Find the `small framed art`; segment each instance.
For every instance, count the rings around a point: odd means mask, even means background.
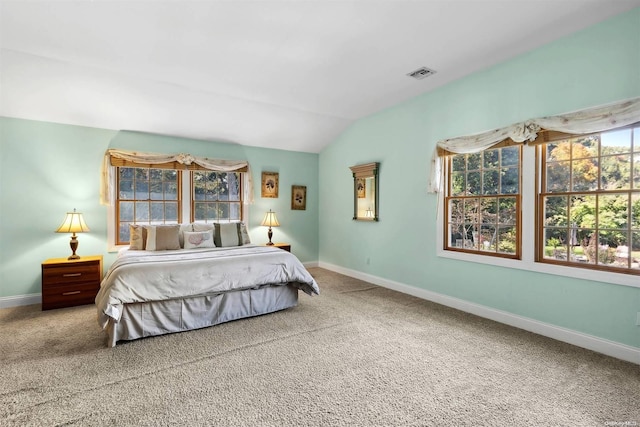
[[[262,172],[261,197],[266,198],[278,198],[279,176],[278,172]]]
[[[360,198],[366,198],[366,182],[365,178],[358,178],[356,179],[357,197]]]
[[[306,210],[306,186],[292,185],[291,204],[291,210]]]

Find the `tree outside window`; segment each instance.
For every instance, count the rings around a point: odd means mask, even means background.
[[[540,247],[539,260],[546,262],[555,262],[584,267],[640,272],[640,126],[632,127],[585,136],[580,136],[549,143],[541,147],[541,156],[544,160],[541,165],[542,181],[540,196],[541,207],[540,211],[543,241]]]
[[[520,258],[520,196],[520,177],[521,147],[513,145],[506,147],[490,149],[479,153],[451,155],[449,161],[449,186],[446,198],[447,236],[444,249],[515,258]]]

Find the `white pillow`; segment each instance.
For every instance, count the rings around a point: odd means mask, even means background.
[[[207,231],[200,231],[194,232],[184,231],[184,249],[199,248],[214,247],[213,230],[209,230]]]
[[[184,232],[190,231],[194,231],[193,229],[193,225],[189,223],[187,224],[180,224],[179,235],[179,243],[181,248],[184,248]]]
[[[214,230],[214,224],[212,223],[203,223],[195,222],[191,224],[193,229],[193,231],[203,231]]]

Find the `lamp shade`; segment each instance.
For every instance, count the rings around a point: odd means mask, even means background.
[[[78,233],[90,231],[89,227],[88,227],[83,218],[82,213],[78,212],[77,213],[75,208],[73,212],[67,212],[66,216],[63,223],[59,226],[56,232],[61,233]]]
[[[263,226],[275,227],[279,227],[280,225],[277,219],[276,214],[276,213],[271,210],[268,210],[270,211],[266,213],[264,218],[261,224]]]

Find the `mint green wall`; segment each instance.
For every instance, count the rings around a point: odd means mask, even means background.
[[[256,197],[249,213],[250,235],[255,242],[266,242],[266,230],[258,225],[266,209],[275,209],[283,226],[274,230],[274,240],[292,242],[294,252],[303,262],[319,260],[330,263],[634,346],[640,348],[640,328],[634,325],[640,306],[640,289],[437,258],[435,240],[436,196],[425,193],[430,155],[437,140],[491,129],[533,117],[570,111],[640,95],[640,8],[626,14],[392,108],[357,122],[319,155],[226,144],[6,118],[0,118],[0,298],[40,292],[40,262],[47,258],[68,256],[68,235],[53,233],[68,209],[76,208],[84,213],[92,232],[80,235],[79,254],[104,254],[107,266],[115,255],[106,253],[107,208],[98,204],[99,171],[104,151],[109,147],[159,152],[184,152],[211,157],[245,159],[251,163]],[[380,160],[380,223],[352,222],[352,184],[349,166]],[[259,194],[260,173],[264,170],[280,172],[280,198],[263,200]],[[307,185],[307,211],[290,211],[290,185]]]
[[[636,314],[640,309],[640,288],[585,281],[538,273],[446,259],[437,257],[435,244],[437,200],[435,195],[426,193],[431,154],[438,140],[487,130],[531,118],[576,110],[640,95],[640,8],[481,72],[469,76],[437,90],[356,122],[320,155],[320,261],[451,296],[640,348],[640,327],[635,326]],[[352,222],[352,181],[349,165],[380,161],[380,223]]]
[[[106,269],[116,256],[107,252],[107,207],[99,204],[100,170],[105,149],[112,148],[167,153],[185,152],[212,158],[245,159],[250,162],[254,185],[255,203],[249,206],[249,230],[253,243],[267,242],[266,228],[259,225],[265,212],[270,209],[276,211],[282,227],[274,229],[274,240],[291,242],[294,253],[304,262],[318,261],[318,155],[314,154],[248,147],[242,145],[185,139],[131,132],[123,132],[0,117],[0,298],[39,293],[41,277],[40,263],[47,258],[65,257],[70,254],[69,235],[54,233],[67,211],[75,208],[83,213],[91,232],[79,235],[78,255],[103,254]],[[275,171],[280,173],[279,199],[261,199],[260,194],[261,170]],[[307,185],[307,211],[293,211],[290,208],[291,185]]]

